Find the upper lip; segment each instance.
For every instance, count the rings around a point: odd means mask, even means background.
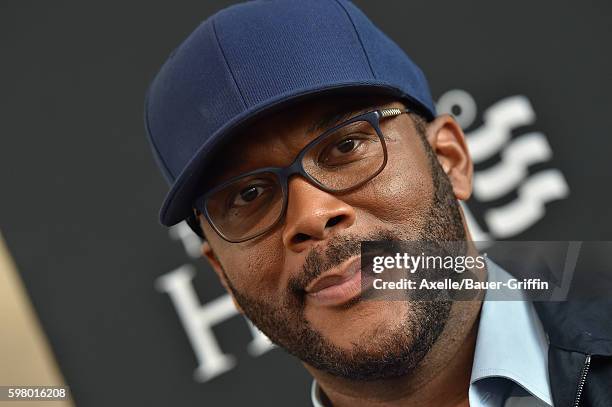
[[[359,271],[360,256],[354,256],[344,262],[340,265],[322,274],[309,284],[305,289],[306,293],[312,294],[331,286],[336,285],[348,280],[355,273]],[[354,265],[356,261],[358,269],[354,271]]]

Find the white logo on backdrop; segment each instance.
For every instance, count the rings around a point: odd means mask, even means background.
[[[194,373],[194,380],[198,382],[206,382],[234,368],[237,362],[234,356],[223,352],[212,329],[214,326],[239,314],[229,294],[225,294],[205,304],[201,304],[192,282],[195,275],[195,267],[191,264],[186,264],[157,278],[155,282],[156,289],[169,295],[189,339],[199,364]],[[194,259],[201,259],[201,240],[184,221],[169,229],[170,238],[181,241],[188,256]],[[245,318],[253,339],[247,346],[248,353],[254,357],[260,356],[274,347],[270,340],[252,324],[249,320]]]
[[[469,205],[464,205],[475,240],[508,239],[526,230],[545,216],[545,203],[567,197],[569,193],[569,188],[563,175],[560,170],[553,168],[542,170],[530,175],[528,171],[528,166],[549,161],[552,157],[552,151],[545,135],[540,132],[529,132],[512,138],[512,131],[520,127],[535,124],[535,113],[528,99],[524,96],[511,96],[497,102],[482,113],[483,125],[466,133],[467,142],[474,164],[484,163],[488,160],[497,158],[496,163],[474,172],[473,187],[473,200],[486,205],[512,193],[516,193],[516,198],[500,206],[487,207],[483,214],[485,225],[478,224],[470,212]],[[439,100],[437,108],[439,113],[451,113],[464,130],[472,125],[476,117],[477,110],[475,101],[469,93],[461,90],[452,90],[445,93]],[[483,230],[484,225],[488,232]]]
[[[477,128],[465,133],[472,158],[478,169],[474,174],[472,199],[486,207],[481,216],[485,224],[480,224],[473,215],[469,203],[462,205],[474,240],[482,242],[497,239],[508,239],[526,230],[543,218],[546,212],[545,205],[549,202],[567,197],[569,193],[569,188],[561,171],[553,168],[544,169],[529,175],[528,166],[544,163],[552,159],[552,151],[545,135],[539,132],[530,132],[513,137],[512,132],[518,128],[535,124],[536,115],[528,99],[524,96],[512,96],[500,100],[482,112],[482,124]],[[194,379],[199,382],[206,382],[236,367],[237,363],[235,356],[223,352],[212,329],[217,324],[239,315],[228,293],[201,305],[192,282],[195,275],[195,266],[186,264],[157,278],[154,284],[158,290],[169,295],[189,339],[199,364],[194,373]],[[445,93],[438,101],[437,108],[439,113],[451,113],[464,130],[473,125],[478,113],[476,103],[470,94],[461,90],[452,90]],[[181,241],[188,256],[194,259],[201,257],[199,237],[183,222],[171,228],[169,234],[172,239]],[[260,356],[275,347],[250,321],[245,319],[253,338],[246,346],[249,354],[254,357]],[[514,198],[499,205],[494,205],[496,201],[513,194]]]

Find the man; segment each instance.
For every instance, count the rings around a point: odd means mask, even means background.
[[[316,1],[254,1],[225,9],[206,20],[174,51],[151,85],[145,107],[146,128],[159,166],[172,185],[161,211],[161,223],[170,226],[184,220],[205,239],[202,251],[239,308],[273,341],[302,360],[314,378],[313,405],[362,406],[501,406],[602,405],[611,400],[606,380],[610,377],[608,336],[596,344],[563,334],[573,327],[568,316],[563,324],[551,323],[567,310],[552,305],[540,309],[541,322],[529,301],[366,301],[361,298],[360,243],[364,241],[471,241],[458,200],[467,200],[471,192],[472,164],[462,130],[449,115],[437,116],[423,72],[352,4],[344,1]],[[488,280],[506,279],[508,274],[491,262],[488,268]]]

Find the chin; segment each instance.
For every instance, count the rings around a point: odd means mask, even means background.
[[[375,341],[380,338],[387,338],[395,334],[397,330],[406,327],[406,321],[409,316],[409,310],[408,303],[399,301],[362,300],[349,307],[339,307],[326,309],[316,308],[306,310],[306,317],[314,329],[318,331],[332,344],[346,351],[352,351],[356,346],[369,347],[368,342]]]

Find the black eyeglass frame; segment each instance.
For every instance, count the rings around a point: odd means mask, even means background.
[[[198,212],[203,214],[209,224],[221,238],[231,243],[240,243],[260,237],[271,230],[284,218],[288,202],[288,186],[289,178],[294,175],[300,175],[323,191],[334,194],[348,192],[362,186],[374,178],[386,167],[388,156],[387,149],[383,134],[380,128],[380,119],[397,116],[403,113],[412,113],[410,109],[389,108],[370,111],[360,114],[340,123],[325,131],[307,144],[297,155],[291,164],[285,167],[267,167],[261,168],[235,176],[214,187],[198,197],[194,203],[194,207]],[[327,187],[311,176],[303,167],[303,160],[306,154],[328,136],[343,127],[358,121],[367,121],[375,130],[381,142],[384,156],[380,168],[370,176],[351,187],[337,190]],[[260,173],[271,173],[275,175],[281,187],[283,203],[282,208],[277,218],[266,228],[260,232],[237,240],[228,237],[218,229],[209,215],[206,203],[210,196],[242,178]],[[196,213],[185,220],[195,230],[200,229]]]

